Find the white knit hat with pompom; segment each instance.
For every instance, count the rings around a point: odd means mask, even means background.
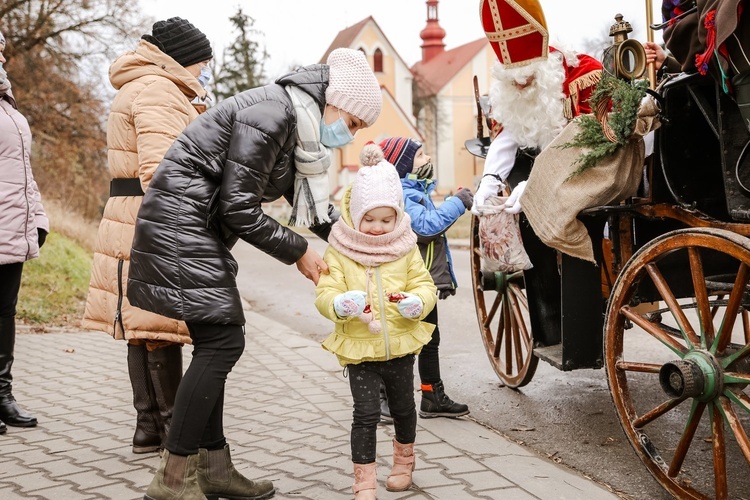
[[[358,230],[363,217],[370,210],[380,207],[393,207],[396,211],[398,221],[403,217],[403,191],[399,176],[394,166],[390,163],[384,160],[383,152],[377,144],[366,144],[360,155],[360,159],[362,166],[358,171],[351,192],[350,211],[354,229]]]

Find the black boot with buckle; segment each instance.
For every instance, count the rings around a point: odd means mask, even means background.
[[[469,410],[467,405],[454,402],[445,394],[442,380],[432,384],[421,384],[422,396],[419,413],[420,417],[425,418],[445,417],[454,418],[469,414]]]

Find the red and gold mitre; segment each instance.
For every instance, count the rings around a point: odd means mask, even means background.
[[[548,55],[548,34],[546,22],[541,5],[538,0],[480,0],[480,17],[483,28],[490,43],[500,62],[508,68],[523,66],[533,62],[546,59]]]

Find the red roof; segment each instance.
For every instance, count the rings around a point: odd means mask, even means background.
[[[330,53],[337,48],[343,47],[348,48],[350,47],[359,33],[369,21],[374,20],[372,16],[368,16],[367,18],[339,32],[326,51],[320,61],[321,64],[325,64]]]
[[[420,61],[411,68],[419,88],[419,95],[424,96],[436,95],[460,70],[464,68],[479,51],[488,44],[487,37],[473,41],[437,55],[425,63]]]

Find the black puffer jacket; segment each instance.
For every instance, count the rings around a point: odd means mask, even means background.
[[[132,305],[188,322],[219,324],[244,324],[245,320],[236,281],[237,263],[229,251],[238,236],[286,265],[296,262],[308,248],[304,238],[263,213],[260,203],[272,201],[284,196],[290,201],[293,195],[295,170],[292,153],[296,142],[296,114],[284,86],[297,86],[315,99],[322,111],[325,105],[325,92],[329,78],[328,65],[311,65],[281,78],[274,84],[249,90],[223,101],[191,123],[176,140],[158,167],[138,213],[133,244],[128,285],[128,296]]]

